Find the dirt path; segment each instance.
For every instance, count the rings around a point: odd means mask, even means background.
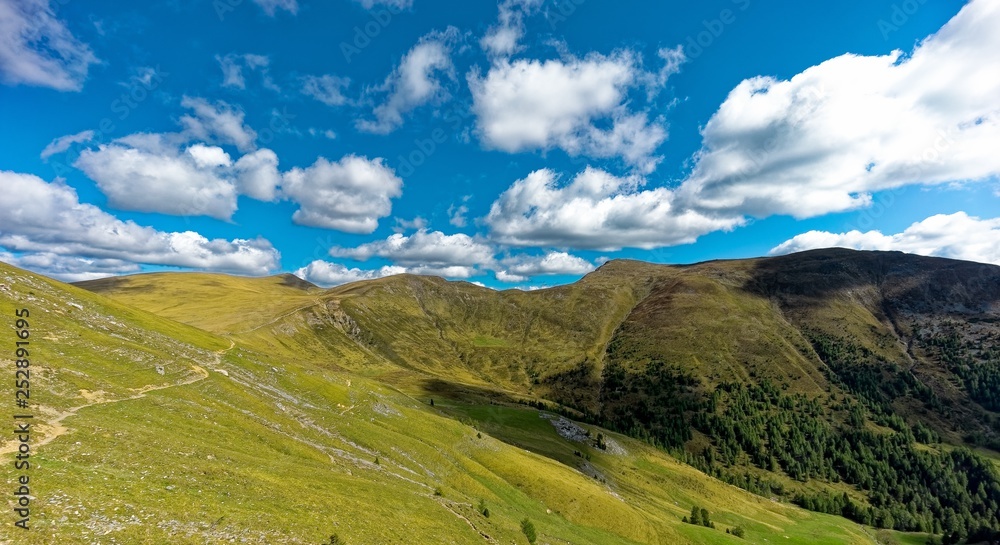
[[[239,335],[249,333],[278,322],[279,321],[303,310],[311,308],[323,304],[323,301],[315,300],[312,303],[292,310],[273,319],[268,322],[261,324],[245,330],[228,333],[227,335]]]
[[[199,365],[192,364],[191,368],[197,375],[175,383],[162,385],[148,385],[135,390],[136,394],[123,398],[106,400],[102,399],[71,408],[66,411],[56,413],[55,417],[43,423],[36,424],[36,429],[45,430],[44,437],[31,445],[33,450],[48,444],[57,438],[68,433],[70,429],[62,424],[65,419],[75,415],[81,410],[92,406],[118,403],[142,398],[151,392],[193,384],[209,377],[209,372]],[[17,452],[19,443],[16,439],[0,447],[0,457]],[[215,361],[211,364],[216,366],[220,365],[223,355],[234,349],[236,345],[234,341],[230,340],[230,347],[214,352]]]
[[[455,516],[462,520],[481,536],[483,539],[492,544],[498,543],[491,537],[478,528],[474,523],[461,513],[456,510],[445,500],[438,498],[433,498],[441,505]]]

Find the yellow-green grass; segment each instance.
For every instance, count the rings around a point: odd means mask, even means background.
[[[839,517],[806,512],[796,507],[756,496],[706,476],[693,468],[678,462],[661,451],[629,438],[591,426],[583,425],[594,437],[600,432],[627,451],[622,455],[599,449],[590,444],[570,440],[560,436],[547,418],[542,418],[537,410],[517,407],[470,405],[458,402],[440,401],[434,405],[446,413],[473,424],[484,433],[490,433],[510,444],[543,455],[575,469],[615,494],[639,515],[629,523],[642,529],[641,534],[654,542],[736,543],[724,530],[741,526],[747,531],[746,542],[763,543],[779,539],[792,543],[872,543],[871,539],[859,526]],[[712,530],[677,523],[689,513],[693,504],[708,508],[717,527]],[[610,517],[622,516],[619,510],[610,510]],[[595,517],[609,516],[595,513]]]
[[[263,278],[252,278],[206,273],[150,273],[83,282],[78,285],[134,307],[140,308],[167,318],[192,325],[211,332],[231,334],[251,330],[265,325],[284,315],[317,304],[316,296],[323,291],[290,275],[282,275]]]
[[[529,517],[538,529],[540,543],[746,543],[868,542],[857,527],[844,519],[819,515],[756,497],[715,481],[647,446],[614,435],[631,453],[618,459],[591,449],[593,464],[608,475],[606,484],[582,473],[559,450],[561,440],[536,413],[510,407],[512,425],[484,430],[434,407],[317,357],[283,358],[1,265],[2,303],[7,313],[26,305],[32,309],[32,332],[45,339],[32,398],[38,419],[67,428],[46,445],[36,444],[30,472],[34,499],[30,532],[22,533],[9,524],[0,527],[0,541],[17,539],[16,543],[217,543],[319,543],[335,532],[349,544],[418,543],[524,543],[518,521]],[[693,502],[710,509],[719,527],[715,531],[681,524],[680,518]],[[10,491],[17,476],[7,453],[0,481]],[[745,542],[724,534],[724,528],[739,523],[749,530]],[[529,451],[499,440],[519,433]],[[479,412],[494,409],[468,407],[467,422],[475,424]],[[490,507],[488,520],[475,510],[480,498]]]

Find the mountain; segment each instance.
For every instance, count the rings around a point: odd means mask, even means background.
[[[612,260],[574,284],[534,292],[498,291],[438,278],[402,275],[324,290],[285,276],[253,279],[201,274],[148,274],[82,283],[97,295],[8,268],[11,304],[26,296],[21,286],[47,286],[42,309],[84,299],[107,310],[102,314],[133,334],[90,328],[79,315],[59,316],[50,331],[78,331],[88,351],[73,360],[52,360],[54,381],[40,383],[50,397],[77,398],[69,424],[114,408],[132,419],[96,418],[93,433],[78,423],[71,426],[81,445],[108,441],[101,458],[79,458],[66,475],[85,472],[91,460],[106,458],[122,480],[145,476],[138,467],[118,460],[120,451],[141,450],[212,496],[186,489],[132,486],[133,505],[172,505],[155,524],[125,524],[112,507],[74,529],[108,518],[110,530],[142,541],[215,539],[216,531],[261,542],[322,542],[333,531],[352,543],[521,541],[520,520],[532,519],[544,543],[710,543],[734,539],[723,531],[745,530],[747,541],[871,542],[871,535],[847,519],[872,527],[925,533],[879,535],[879,539],[923,542],[931,532],[947,542],[996,539],[1000,483],[996,467],[1000,362],[1000,267],[896,253],[830,249],[779,257],[673,266]],[[148,363],[190,353],[189,371],[173,380],[121,386],[110,404],[90,405],[95,391],[115,392],[116,367],[100,362],[110,354],[128,353],[123,339],[159,354],[139,360]],[[72,460],[60,435],[40,452],[58,466]],[[694,505],[711,511],[716,530],[681,522]],[[408,514],[402,527],[381,523],[368,512],[388,513],[389,505]],[[65,428],[58,407],[42,403],[51,430]],[[180,509],[189,501],[220,515],[212,520]],[[212,435],[197,434],[198,417],[215,422]],[[122,496],[92,479],[79,481],[114,498]],[[65,478],[58,494],[80,501],[84,488],[67,493]],[[274,489],[287,478],[299,484],[295,492]],[[283,515],[266,505],[299,506]],[[488,519],[477,511],[481,498],[492,514]],[[147,333],[166,347],[138,340]],[[333,486],[351,490],[351,504]],[[268,529],[253,517],[272,516]]]
[[[865,524],[946,534],[949,539],[997,527],[1000,484],[993,466],[1000,435],[1000,267],[897,253],[827,249],[779,257],[670,266],[623,260],[610,261],[575,284],[531,292],[489,290],[466,283],[405,275],[303,293],[282,302],[288,309],[242,333],[224,327],[231,305],[177,304],[170,316],[287,357],[314,358],[319,364],[358,372],[417,397],[436,396],[473,403],[531,404],[623,433],[662,448],[711,475],[765,496],[777,495],[814,509],[845,515]],[[104,292],[123,302],[154,310],[126,289]],[[206,286],[186,282],[192,295]]]
[[[30,531],[15,527],[13,510],[0,529],[0,542],[35,544],[135,543],[328,543],[331,534],[348,544],[421,543],[527,543],[521,522],[529,519],[541,543],[634,544],[735,542],[726,530],[744,533],[746,543],[873,543],[868,531],[840,517],[812,512],[736,489],[646,443],[603,428],[500,398],[509,395],[531,396],[532,380],[514,374],[507,389],[493,388],[488,373],[502,361],[497,357],[441,362],[462,367],[473,380],[452,398],[411,393],[449,376],[424,357],[451,345],[438,342],[423,355],[389,353],[424,333],[367,329],[381,303],[414,313],[415,323],[433,327],[433,317],[464,300],[482,302],[476,323],[456,327],[450,336],[484,327],[498,316],[513,320],[531,311],[532,297],[514,293],[502,295],[465,284],[409,276],[325,291],[281,278],[248,279],[214,275],[146,275],[84,284],[113,294],[108,297],[0,264],[0,295],[12,359],[17,331],[29,330],[30,404],[19,409],[7,404],[6,415],[32,413],[29,469],[18,469],[10,462],[20,444],[11,434],[3,438],[0,482],[11,493],[22,475],[30,477]],[[553,304],[528,331],[551,329],[548,339],[556,340],[558,326],[575,324],[574,318],[555,314],[560,304],[586,311],[586,300],[571,301],[571,288],[540,295]],[[586,335],[615,323],[591,312],[593,323],[549,353],[539,340],[524,348],[554,363],[577,342],[600,349]],[[599,277],[588,281],[599,292],[622,299],[606,308],[626,308],[643,293]],[[469,339],[469,346],[486,351],[513,335],[498,326]],[[716,528],[683,523],[694,507],[706,508]],[[426,315],[409,295],[431,296],[437,290],[455,299],[428,304]],[[13,365],[5,366],[11,377],[3,395],[14,398]],[[16,312],[27,309],[26,323],[17,324]],[[474,393],[495,394],[492,403]],[[335,359],[338,350],[356,359]]]

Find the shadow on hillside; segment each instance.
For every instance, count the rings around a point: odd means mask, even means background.
[[[92,292],[99,293],[114,291],[125,290],[133,292],[150,292],[154,290],[154,286],[136,286],[130,285],[133,279],[129,276],[114,276],[100,279],[76,282],[71,284],[75,286]]]
[[[465,402],[478,403],[515,404],[520,401],[508,393],[481,386],[469,385],[448,381],[438,378],[427,378],[421,382],[421,386],[428,395]]]
[[[759,261],[751,273],[751,278],[741,287],[745,291],[775,299],[783,303],[810,304],[854,288],[874,287],[895,304],[917,310],[949,309],[983,312],[1000,302],[1000,267],[972,262],[919,256],[900,252],[864,252],[838,248],[831,248],[775,257]]]

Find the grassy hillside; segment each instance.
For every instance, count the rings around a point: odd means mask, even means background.
[[[31,530],[24,532],[7,521],[0,528],[0,542],[39,544],[114,543],[324,543],[333,533],[349,544],[422,543],[527,543],[520,521],[530,519],[541,543],[636,544],[697,543],[873,543],[865,530],[841,518],[813,513],[746,493],[710,478],[639,441],[586,425],[592,436],[601,433],[611,450],[561,436],[551,422],[558,417],[515,405],[441,400],[434,405],[320,358],[286,358],[242,344],[240,335],[220,336],[0,264],[0,304],[13,325],[14,309],[30,309],[33,433]],[[695,504],[708,508],[717,528],[696,527],[679,520]],[[10,491],[19,473],[9,461],[17,444],[6,441],[0,481]],[[738,525],[747,532],[743,541],[724,533]],[[273,324],[279,333],[287,323],[280,319]]]
[[[132,307],[141,308],[163,317],[189,324],[214,333],[232,333],[249,330],[267,323],[278,317],[317,303],[313,295],[321,289],[292,275],[282,275],[265,278],[249,278],[203,273],[151,273],[122,277],[114,277],[77,283],[79,287],[106,295]]]
[[[180,301],[169,316],[229,333],[243,346],[284,358],[308,361],[321,368],[359,374],[424,401],[432,397],[474,405],[524,403],[545,406],[663,447],[705,472],[752,491],[888,528],[945,532],[955,539],[980,527],[999,529],[1000,478],[985,459],[956,447],[997,448],[1000,419],[1000,267],[892,253],[824,250],[768,259],[712,262],[675,268],[630,261],[611,261],[575,284],[534,292],[496,292],[469,284],[405,275],[329,289],[299,292],[243,330],[221,329],[230,308],[253,308],[257,291],[273,290],[274,280],[255,280],[261,287],[226,290],[232,295],[210,304]],[[126,291],[98,288],[118,299],[153,311],[157,308]],[[166,275],[152,284],[187,283],[198,278]],[[182,288],[190,293],[219,287],[201,285]],[[945,485],[929,489],[925,483],[936,480]]]

